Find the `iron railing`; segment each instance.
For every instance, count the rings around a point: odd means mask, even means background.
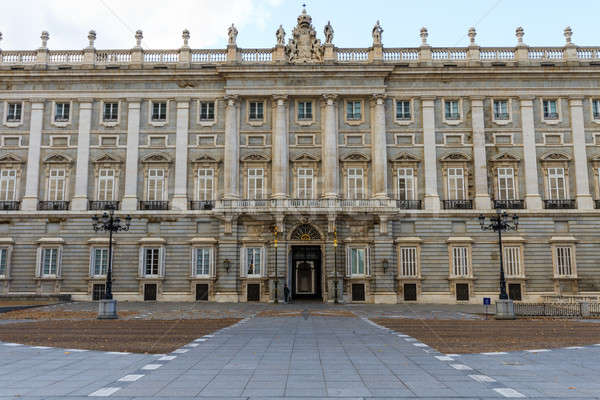
[[[544,200],[544,208],[547,209],[574,209],[576,208],[576,204],[574,199],[563,199],[559,200]]]
[[[473,205],[472,200],[443,200],[443,205],[444,209],[472,209]]]
[[[39,201],[38,206],[38,210],[51,211],[65,211],[69,209],[69,201]]]
[[[0,210],[12,211],[19,210],[20,206],[20,201],[0,201]]]
[[[513,199],[511,200],[494,200],[493,204],[496,209],[500,208],[501,209],[524,209],[524,200],[517,200]]]
[[[169,202],[167,201],[140,201],[140,210],[168,210],[169,208]]]
[[[89,201],[89,210],[118,210],[119,208],[119,201]]]
[[[211,210],[215,207],[215,202],[211,200],[205,200],[201,201],[190,201],[190,209],[193,210]]]
[[[403,209],[421,209],[421,200],[396,200],[396,208]]]

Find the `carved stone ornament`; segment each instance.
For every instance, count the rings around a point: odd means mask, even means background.
[[[236,41],[238,33],[238,31],[236,27],[235,27],[233,23],[228,29],[227,34],[228,32],[228,45],[231,46],[236,46]]]
[[[334,31],[330,23],[330,21],[329,20],[327,24],[324,28],[325,42],[327,44],[332,44],[333,37],[334,33]]]
[[[378,19],[375,25],[372,30],[373,45],[381,45],[382,43],[382,37],[383,29],[381,28],[379,20]]]
[[[321,235],[317,229],[310,224],[302,224],[295,228],[291,235],[290,240],[300,240],[304,241],[317,240],[321,240]]]
[[[279,46],[283,46],[285,43],[285,31],[282,26],[283,25],[280,25],[276,32],[277,44]]]
[[[307,63],[322,62],[324,50],[319,39],[316,38],[316,32],[312,24],[312,17],[306,13],[306,9],[302,9],[302,14],[297,19],[297,25],[292,32],[292,38],[290,38],[286,47],[286,54],[290,63]]]

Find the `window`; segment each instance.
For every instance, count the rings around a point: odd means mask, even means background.
[[[470,275],[469,266],[468,247],[452,247],[452,271],[454,276],[459,277],[466,277]]]
[[[357,120],[361,120],[362,116],[361,111],[361,101],[359,100],[350,100],[352,101],[347,101],[346,106],[346,119],[349,120],[355,121]]]
[[[600,99],[593,99],[592,102],[592,113],[593,119],[600,119]]]
[[[92,256],[91,275],[95,277],[104,276],[107,274],[108,268],[108,264],[109,248],[92,248]]]
[[[7,276],[8,264],[8,249],[6,248],[0,248],[0,277],[5,277]]]
[[[245,261],[245,268],[247,276],[260,276],[262,272],[263,247],[250,247],[246,248]]]
[[[349,275],[353,276],[357,275],[360,276],[364,275],[368,275],[368,248],[364,247],[365,248],[348,248],[348,262]]]
[[[48,201],[65,201],[66,172],[64,169],[51,169],[50,171],[48,187]]]
[[[515,198],[514,171],[513,168],[498,168],[498,200],[514,200]]]
[[[398,168],[397,172],[398,174],[398,200],[414,200],[414,177],[412,168]]]
[[[213,102],[200,102],[200,115],[199,117],[201,121],[214,121],[215,117],[215,103]]]
[[[313,116],[312,111],[312,102],[308,101],[304,101],[302,102],[298,102],[298,120],[312,120]]]
[[[22,103],[8,103],[7,111],[6,122],[20,122],[22,117]]]
[[[559,118],[557,106],[557,101],[555,100],[543,100],[543,118],[549,120],[556,120]]]
[[[103,117],[103,121],[108,122],[113,122],[118,120],[119,116],[118,114],[119,104],[118,102],[106,102],[104,104]]]
[[[41,277],[54,277],[58,276],[59,256],[60,248],[42,248],[41,267]]]
[[[152,118],[151,116],[152,121],[166,121],[167,111],[167,103],[165,102],[152,102]]]
[[[249,120],[256,121],[262,121],[264,118],[264,103],[262,102],[249,102]]]
[[[64,122],[69,121],[70,103],[55,103],[55,110],[54,121],[57,122]]]
[[[572,248],[569,246],[556,246],[555,249],[555,258],[556,276],[573,276]]]
[[[16,197],[16,177],[17,171],[13,169],[2,169],[0,172],[0,201],[14,201]]]
[[[564,168],[548,168],[548,192],[549,200],[556,200],[567,199],[565,181]]]
[[[447,168],[448,184],[448,200],[465,200],[466,198],[465,194],[464,173],[463,168]]]
[[[194,251],[194,275],[199,276],[211,276],[212,248],[195,248]]]
[[[460,118],[459,107],[459,101],[457,100],[447,100],[443,103],[445,104],[445,119],[448,120],[459,120]]]
[[[197,185],[198,189],[197,200],[200,201],[209,200],[213,200],[214,169],[210,168],[198,168],[198,180]]]
[[[164,201],[165,183],[165,171],[162,169],[148,169],[148,190],[147,197],[148,201]]]
[[[298,198],[303,199],[313,199],[313,168],[298,168],[298,188],[297,192]]]
[[[510,118],[508,108],[508,101],[506,100],[494,100],[493,103],[493,107],[494,119],[497,120],[509,120]]]
[[[98,177],[98,201],[111,201],[115,199],[115,170],[111,169],[100,169]]]
[[[518,246],[507,246],[503,248],[504,252],[504,264],[505,274],[510,277],[515,276],[522,276],[521,267],[521,248]]]
[[[400,276],[405,277],[418,277],[417,251],[417,247],[399,247],[400,267]]]
[[[249,168],[248,171],[248,199],[264,199],[264,170],[261,168]]]
[[[144,248],[143,252],[144,260],[144,276],[159,276],[160,270],[160,258],[161,248]]]
[[[410,120],[411,118],[411,112],[410,101],[396,101],[396,119],[399,120]]]
[[[364,189],[363,168],[348,168],[348,180],[347,199],[360,199],[364,198]]]

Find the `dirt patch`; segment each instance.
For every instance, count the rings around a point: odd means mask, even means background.
[[[305,315],[303,310],[291,310],[287,311],[269,310],[258,312],[257,317],[296,317]],[[355,314],[349,311],[316,311],[307,311],[310,316],[338,317],[349,317],[354,318],[357,316]]]
[[[22,320],[26,319],[37,320],[72,320],[95,319],[99,313],[90,311],[72,311],[54,310],[48,311],[37,309],[25,309],[21,310],[16,310],[0,314],[0,320]],[[137,312],[125,311],[118,311],[119,317],[127,317],[137,315]]]
[[[589,345],[600,343],[600,324],[558,319],[521,319],[510,321],[492,320],[435,320],[387,318],[380,318],[372,320],[381,325],[416,338],[443,353],[455,353],[459,354],[484,352],[507,351]]]
[[[197,338],[238,322],[240,319],[207,319],[185,320],[93,320],[59,320],[5,324],[0,325],[0,340],[6,342],[22,343],[28,345],[33,345],[94,350],[160,354],[170,352]]]

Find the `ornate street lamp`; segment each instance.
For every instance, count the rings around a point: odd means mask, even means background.
[[[274,299],[274,303],[278,303],[278,267],[277,263],[278,253],[277,249],[278,241],[278,228],[276,224],[274,227],[274,239],[275,261],[275,278]]]
[[[92,216],[93,225],[94,232],[105,231],[109,231],[109,237],[108,266],[106,277],[106,285],[104,299],[100,300],[98,319],[117,319],[116,306],[116,300],[113,300],[112,289],[112,238],[113,232],[128,231],[130,227],[131,220],[131,216],[127,215],[125,219],[125,224],[121,224],[121,217],[114,217],[114,207],[111,207],[109,213],[105,212],[100,218],[96,215]]]
[[[337,230],[335,229],[333,233],[334,235],[334,239],[333,243],[334,249],[334,289],[335,293],[334,298],[335,304],[338,304],[338,288],[337,267]]]
[[[496,304],[496,319],[514,319],[514,308],[512,300],[509,299],[506,289],[506,284],[503,263],[502,232],[516,230],[518,229],[518,223],[519,219],[518,215],[512,215],[512,225],[509,219],[509,217],[505,210],[503,213],[498,207],[496,216],[489,218],[489,224],[486,223],[484,214],[480,214],[479,219],[480,225],[482,230],[490,230],[498,233],[499,245],[500,275],[500,289],[499,300]]]

